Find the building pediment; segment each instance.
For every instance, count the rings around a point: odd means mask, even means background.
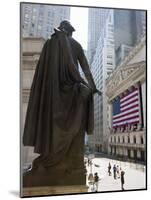
[[[127,89],[131,86],[139,82],[137,81],[141,81],[145,80],[146,70],[146,63],[147,62],[143,61],[141,62],[140,62],[128,65],[124,67],[117,69],[114,73],[111,79],[107,81],[107,87],[106,94],[109,98],[109,99],[113,98],[121,93]]]
[[[128,55],[119,66],[116,67],[110,77],[106,80],[106,94],[109,98],[109,100],[111,100],[122,93],[133,85],[138,84],[136,83],[145,81],[146,77],[146,58],[145,54],[146,50],[145,46],[146,42],[146,38],[144,36],[139,43],[130,51]]]

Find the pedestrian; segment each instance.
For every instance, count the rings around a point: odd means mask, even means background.
[[[92,163],[92,160],[89,160],[89,164],[91,167]]]
[[[95,188],[95,192],[97,192],[98,191],[99,179],[100,181],[97,171],[94,176],[94,180]]]
[[[86,165],[87,164],[87,160],[85,158],[84,160],[84,164]]]
[[[124,190],[124,184],[125,182],[124,177],[125,173],[122,169],[121,171],[121,189]]]
[[[93,173],[90,173],[88,177],[89,182],[88,182],[90,186],[92,192],[94,189],[94,178]]]
[[[120,170],[118,165],[116,166],[117,178],[120,178]]]
[[[110,161],[108,167],[108,173],[110,177],[111,175],[111,166]]]
[[[114,163],[113,170],[114,179],[116,179],[116,165]]]

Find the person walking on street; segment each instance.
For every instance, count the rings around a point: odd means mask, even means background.
[[[90,173],[88,177],[89,183],[88,181],[89,184],[89,188],[90,186],[91,191],[94,191],[94,178],[93,173]]]
[[[108,173],[110,177],[111,175],[111,166],[110,161],[108,167]]]
[[[95,189],[96,193],[98,191],[99,179],[100,181],[97,171],[94,176],[94,182],[96,191]]]
[[[117,173],[116,165],[114,163],[113,170],[114,179],[116,179],[116,171]]]
[[[120,170],[118,165],[116,166],[117,178],[120,178]]]
[[[122,169],[121,171],[121,189],[124,190],[124,184],[125,182],[124,177],[125,173]]]
[[[91,161],[88,157],[88,166],[89,168],[90,164]]]

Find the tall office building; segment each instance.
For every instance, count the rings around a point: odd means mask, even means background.
[[[117,67],[128,54],[136,44],[137,43],[138,43],[145,34],[146,28],[145,11],[125,10],[114,9],[114,29],[115,45],[116,61],[116,65]]]
[[[107,122],[108,115],[108,111],[107,113],[108,108],[107,106],[106,91],[105,82],[106,78],[110,75],[113,70],[115,65],[114,60],[115,62],[114,43],[114,31],[113,27],[114,23],[113,10],[110,10],[106,18],[102,34],[99,39],[98,42],[95,54],[91,65],[91,70],[97,87],[101,92],[102,90],[102,96],[97,96],[99,95],[95,94],[94,99],[94,133],[93,135],[88,137],[88,144],[91,148],[96,150],[94,151],[102,152],[102,151],[106,152],[107,150],[107,134],[106,129],[108,121]]]
[[[106,9],[89,8],[88,13],[88,59],[90,64],[92,63],[93,57],[96,51],[96,49],[101,33],[103,33],[103,29],[106,19],[107,14],[109,11],[110,10]]]
[[[21,24],[22,22],[22,33],[23,37],[42,37],[46,39],[50,37],[50,36],[53,32],[55,27],[59,26],[59,24],[62,20],[67,19],[69,20],[70,18],[70,7],[64,6],[57,6],[38,4],[32,4],[22,3],[21,7],[22,11]]]
[[[146,34],[146,11],[136,11],[136,23],[137,37],[137,42],[138,44],[141,40]]]

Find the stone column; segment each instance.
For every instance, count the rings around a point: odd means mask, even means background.
[[[134,158],[134,151],[132,149],[131,152],[130,150],[131,158]]]
[[[127,148],[124,148],[123,150],[123,154],[126,158],[128,155],[128,153]]]
[[[140,150],[137,150],[137,158],[140,159],[141,158],[141,154]]]

